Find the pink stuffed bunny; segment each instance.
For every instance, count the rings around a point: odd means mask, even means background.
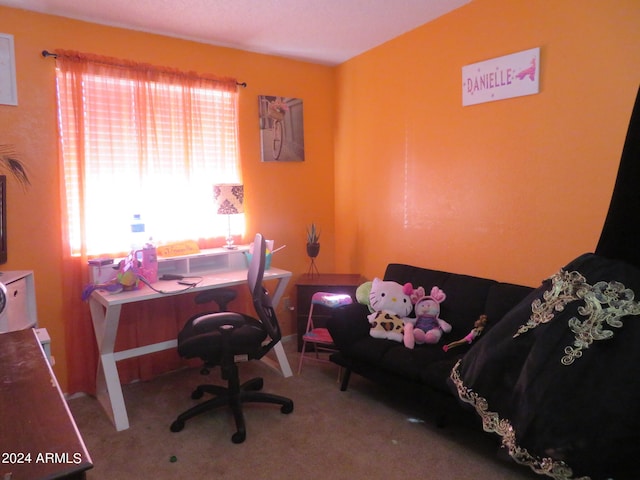
[[[439,342],[443,333],[449,333],[452,328],[450,324],[439,318],[440,310],[440,305],[446,298],[446,294],[435,285],[431,291],[429,296],[424,296],[417,301],[414,308],[416,316],[414,323],[405,323],[404,336],[404,343],[407,348],[414,348],[415,344],[435,344]]]

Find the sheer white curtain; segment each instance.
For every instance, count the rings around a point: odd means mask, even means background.
[[[141,214],[148,234],[158,241],[200,240],[201,246],[222,245],[227,234],[227,218],[216,216],[213,200],[213,184],[240,182],[239,155],[237,141],[237,88],[235,79],[217,78],[67,51],[57,51],[56,70],[59,125],[63,259],[63,316],[66,320],[66,340],[68,391],[94,393],[98,353],[88,307],[79,298],[88,281],[87,258],[94,255],[126,253],[130,248],[131,236],[130,224],[134,214]],[[122,312],[116,348],[122,350],[175,337],[194,302],[186,295],[141,304]],[[118,371],[122,382],[146,378],[178,367],[181,361],[175,352],[167,351],[119,362]],[[233,234],[244,235],[244,217],[234,214]]]
[[[92,255],[128,251],[130,244],[130,224],[134,214],[141,214],[148,235],[160,242],[227,236],[227,219],[215,215],[212,197],[213,183],[240,182],[237,137],[237,88],[235,80],[214,78],[93,56],[64,52],[58,54],[57,65],[58,104],[69,246],[72,253]],[[240,215],[233,227],[235,234],[243,234],[244,217]]]

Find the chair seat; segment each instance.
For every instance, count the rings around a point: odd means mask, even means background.
[[[178,337],[178,353],[185,358],[201,358],[207,363],[219,363],[221,358],[223,338],[220,330],[211,330],[203,331],[193,324],[204,314],[197,314],[188,320]],[[262,343],[266,339],[267,333],[262,323],[258,320],[243,314],[244,324],[235,328],[228,339],[230,349],[232,354],[250,354],[253,350],[258,351]]]
[[[303,340],[307,342],[329,344],[333,345],[333,340],[327,328],[316,328],[308,332],[303,335]]]

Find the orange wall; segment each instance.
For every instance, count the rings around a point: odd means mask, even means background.
[[[401,262],[534,285],[579,254],[595,249],[608,207],[631,111],[640,81],[640,5],[637,0],[539,0],[520,2],[500,0],[475,0],[468,5],[338,66],[338,113],[336,143],[336,265],[344,271],[361,273],[370,278],[383,273],[387,262]],[[461,66],[535,47],[541,47],[541,92],[536,95],[465,107],[461,107]]]
[[[211,46],[159,36],[0,7],[0,32],[14,35],[19,103],[18,107],[0,105],[0,144],[13,144],[28,167],[33,186],[24,193],[13,179],[9,179],[8,206],[9,263],[0,267],[4,270],[30,269],[35,271],[39,323],[50,331],[56,363],[55,371],[64,389],[66,384],[65,321],[60,314],[64,300],[59,293],[62,285],[60,252],[61,246],[59,184],[55,111],[54,60],[41,58],[41,50],[61,48],[101,54],[206,73],[233,76],[249,84],[240,94],[240,142],[243,180],[246,186],[247,235],[251,238],[259,230],[280,245],[286,244],[287,248],[277,254],[275,265],[295,272],[286,295],[290,295],[297,275],[306,271],[308,261],[305,251],[305,226],[313,221],[323,228],[322,251],[318,260],[320,270],[333,270],[332,234],[334,222],[333,121],[335,117],[335,69],[317,65]],[[306,161],[295,163],[260,163],[257,95],[278,95],[302,98],[304,102],[305,147]],[[281,308],[280,317],[284,334],[294,333],[293,316]]]

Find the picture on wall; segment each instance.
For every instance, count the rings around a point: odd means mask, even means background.
[[[9,105],[17,105],[17,94],[14,49],[14,42],[13,35],[0,33],[0,104]]]
[[[259,100],[259,117],[261,148],[261,158],[263,162],[278,161],[305,161],[304,144],[303,117],[303,104],[302,99],[286,97],[260,95]]]

